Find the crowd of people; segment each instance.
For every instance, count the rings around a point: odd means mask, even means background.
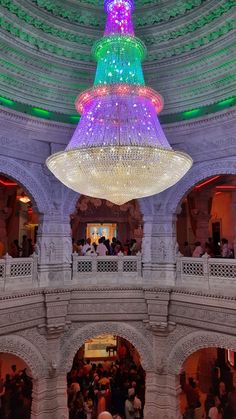
[[[89,360],[85,361],[76,356],[71,370],[67,377],[68,385],[68,397],[69,419],[96,419],[102,411],[109,411],[112,415],[114,419],[139,419],[143,417],[143,412],[145,389],[145,374],[141,366],[136,365],[126,346],[123,345],[118,349],[116,361],[112,361],[108,358],[102,362],[96,363]]]
[[[236,390],[233,385],[233,375],[228,365],[225,365],[223,369],[216,366],[212,369],[211,384],[210,390],[206,397],[204,402],[201,402],[200,392],[197,384],[191,376],[188,380],[188,383],[181,386],[186,395],[187,407],[182,419],[236,419]]]
[[[76,242],[73,239],[73,253],[78,253],[78,255],[83,256],[91,255],[96,254],[99,256],[103,256],[110,255],[116,256],[119,254],[129,255],[134,256],[141,250],[140,247],[135,239],[127,240],[123,245],[117,238],[113,237],[111,242],[103,236],[99,238],[97,245],[94,241],[92,244],[91,238],[81,239]]]
[[[221,242],[220,244],[213,242],[212,238],[210,236],[203,246],[199,240],[195,242],[193,250],[192,251],[191,247],[187,241],[184,242],[183,251],[183,256],[188,257],[200,257],[204,256],[211,257],[234,258],[234,251],[233,247],[230,247],[227,239],[223,238],[222,237]]]
[[[0,419],[30,419],[31,413],[32,391],[32,379],[27,374],[26,368],[18,371],[16,365],[11,365],[11,374],[6,374],[5,380],[1,379],[0,382]]]
[[[8,250],[8,254],[12,257],[16,258],[21,257],[28,257],[32,255],[34,251],[34,246],[31,238],[29,238],[25,235],[23,235],[22,239],[22,243],[20,244],[18,239],[13,240],[10,245]],[[0,240],[0,259],[5,256],[7,250],[4,245]]]

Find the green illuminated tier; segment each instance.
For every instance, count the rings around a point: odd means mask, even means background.
[[[105,84],[119,84],[121,83],[145,85],[141,62],[146,56],[146,49],[142,42],[137,37],[123,36],[110,36],[103,38],[96,43],[93,49],[93,54],[98,63],[97,68],[94,85]]]

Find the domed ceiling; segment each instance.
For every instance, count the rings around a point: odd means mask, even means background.
[[[91,47],[96,40],[103,35],[105,17],[102,0],[0,0],[0,61],[1,65],[0,82],[0,104],[37,116],[73,123],[78,121],[73,103],[78,93],[92,85],[96,66],[91,57]],[[223,109],[235,104],[236,80],[235,22],[235,0],[136,0],[133,18],[137,35],[145,42],[149,54],[143,65],[146,83],[161,93],[165,101],[165,107],[161,117],[163,122],[170,122],[197,116]]]

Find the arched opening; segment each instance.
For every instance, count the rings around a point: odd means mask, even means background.
[[[133,417],[142,417],[145,399],[145,373],[142,367],[139,354],[135,347],[127,340],[119,336],[109,334],[103,334],[86,340],[76,353],[74,357],[72,367],[70,371],[67,375],[68,391],[68,399],[69,417],[70,419],[91,417],[89,418],[93,419],[97,418],[100,412],[106,410],[110,412],[114,415],[120,415],[121,419],[125,417],[125,410],[129,410],[133,412]]]
[[[235,388],[236,380],[236,353],[228,349],[213,347],[200,349],[190,355],[184,362],[181,373],[179,377],[179,383],[182,390],[179,397],[180,401],[180,410],[184,418],[200,418],[204,417],[217,418],[231,418],[235,417],[236,411],[236,392]]]
[[[181,211],[177,217],[177,239],[181,253],[185,256],[200,256],[206,252],[211,256],[218,257],[234,257],[234,246],[236,225],[235,221],[236,201],[236,175],[215,175],[201,181],[195,185],[181,201]],[[200,243],[195,253],[196,243]]]
[[[31,371],[25,362],[19,357],[9,353],[0,353],[0,392],[1,396],[0,413],[0,418],[9,419],[30,419],[31,415],[32,394],[33,386],[33,380]]]
[[[77,203],[75,212],[71,216],[71,225],[73,242],[75,243],[74,250],[78,252],[78,247],[81,243],[81,240],[90,239],[95,251],[99,240],[104,236],[108,250],[107,254],[114,254],[114,249],[110,248],[110,246],[114,237],[120,244],[120,250],[125,254],[135,254],[141,250],[141,245],[143,233],[143,220],[137,199],[120,206],[116,205],[106,200],[93,198],[81,195]]]
[[[36,241],[38,226],[38,214],[33,199],[24,187],[15,180],[0,173],[0,259],[7,253],[13,257],[27,257],[32,255]]]

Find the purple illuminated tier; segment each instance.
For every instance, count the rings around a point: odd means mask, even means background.
[[[132,95],[125,95],[112,94],[102,97],[97,97],[90,101],[86,107],[86,111],[81,117],[80,121],[68,146],[67,150],[84,147],[109,146],[125,145],[127,146],[134,145],[159,147],[169,149],[171,148],[166,138],[156,115],[156,111],[154,106],[148,98]]]
[[[114,34],[118,35],[119,34],[123,35],[134,36],[133,24],[132,23],[131,15],[133,8],[133,2],[129,0],[108,0],[104,2],[104,7],[107,13],[107,18],[104,36],[109,36]]]

